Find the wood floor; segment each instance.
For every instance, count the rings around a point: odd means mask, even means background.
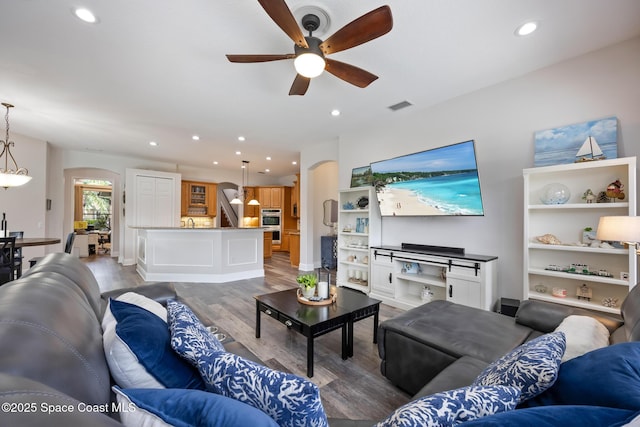
[[[174,283],[178,294],[194,308],[205,324],[214,324],[247,347],[271,368],[306,376],[306,338],[267,316],[262,316],[261,339],[255,339],[255,295],[293,288],[298,269],[290,267],[287,253],[274,253],[273,257],[265,262],[265,278],[246,280],[221,284]],[[409,401],[409,396],[392,385],[381,375],[379,369],[380,361],[377,350],[377,345],[373,343],[373,318],[368,318],[354,324],[354,356],[345,361],[341,359],[341,334],[338,330],[315,339],[315,354],[314,377],[310,379],[320,387],[323,404],[328,416],[338,418],[378,420],[382,419],[399,406]],[[95,275],[103,291],[147,284],[137,274],[134,266],[121,266],[110,257],[95,256],[83,259]],[[401,310],[381,304],[380,321],[399,314]]]

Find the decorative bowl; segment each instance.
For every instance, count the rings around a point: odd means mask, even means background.
[[[541,192],[540,199],[544,204],[550,205],[563,204],[567,203],[571,196],[571,193],[569,189],[566,185],[559,183],[550,183],[543,187]]]

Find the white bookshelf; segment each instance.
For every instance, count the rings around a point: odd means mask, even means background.
[[[337,276],[336,281],[337,285],[352,288],[366,293],[370,291],[370,280],[369,247],[380,244],[381,234],[381,221],[376,196],[371,186],[340,190],[339,195],[339,200],[337,262]]]
[[[525,169],[523,173],[524,181],[524,298],[541,300],[619,315],[619,307],[631,288],[637,283],[637,257],[633,248],[604,248],[578,245],[582,240],[582,231],[589,226],[595,231],[601,216],[636,216],[636,157],[623,158]],[[602,203],[588,203],[581,198],[587,189],[591,189],[596,195],[615,180],[620,180],[624,186],[625,199]],[[546,205],[541,202],[540,197],[543,187],[551,183],[562,183],[570,189],[571,197],[565,204]],[[609,277],[550,270],[550,266],[558,266],[563,269],[577,263],[587,265],[590,271],[603,271],[613,276]],[[576,295],[577,288],[585,284],[593,292],[590,300],[578,299]],[[536,237],[552,233],[562,244],[552,245],[539,242]],[[604,298],[618,298],[617,307],[607,307],[603,305]],[[563,298],[551,295],[554,288],[565,289],[568,295]]]

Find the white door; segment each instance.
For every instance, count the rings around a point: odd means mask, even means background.
[[[154,207],[153,226],[160,227],[169,227],[174,225],[173,217],[174,209],[174,180],[169,178],[155,178],[155,192]]]
[[[135,202],[136,206],[135,213],[135,225],[141,227],[154,226],[155,196],[156,178],[147,176],[136,176],[136,197]]]

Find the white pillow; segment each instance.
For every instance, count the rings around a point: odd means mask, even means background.
[[[592,317],[576,315],[570,315],[564,319],[560,325],[554,330],[564,332],[566,339],[566,349],[561,361],[563,362],[582,355],[596,349],[608,346],[610,333],[604,325]]]
[[[164,386],[150,374],[147,371],[139,362],[136,356],[126,343],[118,337],[115,330],[117,323],[113,315],[109,304],[106,309],[102,320],[103,338],[103,345],[106,359],[113,377],[119,385],[125,388],[164,388]],[[132,292],[128,292],[116,298],[118,300],[139,306],[160,317],[163,321],[167,322],[167,313],[166,308],[159,303],[142,295]]]

